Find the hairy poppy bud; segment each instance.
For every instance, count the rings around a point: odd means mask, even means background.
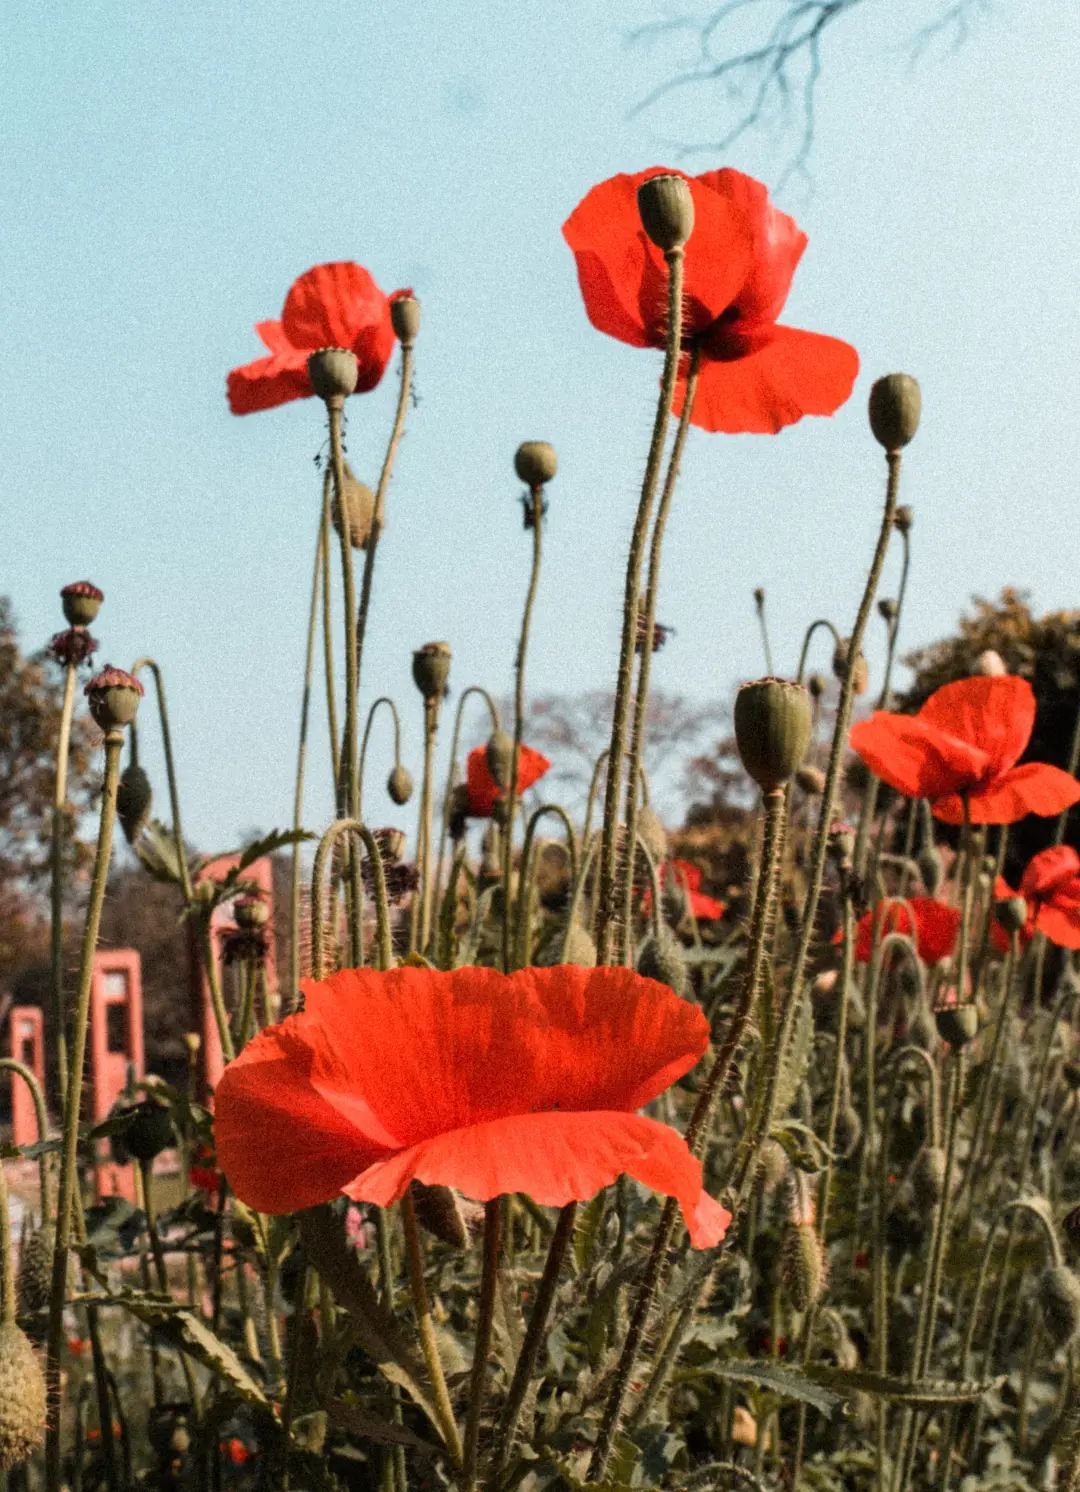
[[[1006,933],[1011,934],[1021,932],[1026,924],[1028,913],[1027,903],[1022,896],[1013,896],[997,903],[995,907],[995,914],[999,923]]]
[[[88,682],[84,690],[91,714],[102,731],[106,732],[128,725],[135,717],[140,699],[144,692],[143,686],[135,677],[123,670],[107,666]]]
[[[807,687],[810,694],[813,699],[819,699],[825,692],[827,688],[827,681],[823,675],[819,672],[813,672],[807,681]]]
[[[84,580],[64,586],[60,591],[63,613],[71,626],[87,626],[95,620],[104,598],[104,592],[90,582]]]
[[[897,507],[894,516],[894,527],[901,533],[906,535],[910,532],[913,525],[913,511],[910,505],[902,504]]]
[[[809,695],[802,685],[775,678],[766,678],[740,686],[734,706],[734,725],[737,748],[744,767],[763,792],[769,793],[784,785],[800,766],[809,743],[812,725],[812,713]]]
[[[23,1238],[20,1248],[16,1285],[19,1314],[36,1314],[48,1308],[50,1292],[52,1263],[55,1241],[54,1225],[43,1223]]]
[[[310,382],[314,393],[329,405],[335,405],[340,408],[345,398],[355,392],[359,374],[357,358],[352,351],[338,347],[325,347],[314,352],[308,357],[307,365]]]
[[[241,929],[252,930],[266,926],[270,917],[270,908],[260,895],[245,895],[237,898],[233,904],[233,912],[237,924]]]
[[[800,1222],[786,1224],[782,1249],[782,1279],[785,1290],[795,1309],[805,1311],[819,1299],[824,1289],[826,1274],[824,1251],[814,1223]]]
[[[921,412],[921,392],[918,382],[908,374],[894,373],[879,379],[872,386],[869,397],[869,421],[874,438],[889,452],[898,451],[909,443],[918,429]]]
[[[585,927],[575,920],[567,937],[565,921],[557,924],[553,936],[547,940],[533,961],[537,967],[554,967],[563,963],[595,968],[597,960],[597,949],[593,939]],[[565,957],[563,951],[564,938],[566,943]]]
[[[390,311],[392,327],[402,347],[410,347],[414,344],[420,330],[421,312],[420,301],[409,291],[399,291],[390,296]]]
[[[993,649],[987,649],[980,653],[977,659],[975,672],[980,675],[990,677],[1004,676],[1007,672],[1007,667],[999,652]]]
[[[412,775],[404,766],[398,764],[391,771],[387,780],[387,792],[393,802],[399,806],[406,804],[411,798],[414,787]]]
[[[944,875],[944,863],[941,856],[936,847],[929,845],[918,854],[917,863],[923,883],[929,895],[934,896],[941,885]]]
[[[119,780],[117,796],[117,815],[128,843],[133,845],[148,823],[152,804],[152,788],[150,780],[144,769],[135,762],[125,768]]]
[[[39,1360],[29,1339],[13,1320],[0,1323],[0,1470],[5,1472],[27,1460],[40,1445],[44,1437],[47,1414],[46,1380]]]
[[[1044,1327],[1055,1347],[1063,1348],[1073,1341],[1080,1329],[1080,1281],[1073,1271],[1062,1265],[1052,1265],[1045,1270],[1039,1279],[1036,1292]]]
[[[637,834],[652,860],[657,865],[667,857],[669,846],[667,833],[659,817],[651,807],[643,806],[638,809],[637,822]]]
[[[447,806],[448,826],[451,837],[457,842],[465,834],[469,810],[469,799],[467,786],[462,782],[452,788]]]
[[[681,945],[673,933],[662,924],[657,933],[649,937],[642,949],[637,962],[638,973],[668,986],[679,996],[685,996],[688,980],[688,969]]]
[[[683,247],[693,231],[695,216],[693,199],[689,185],[683,176],[672,174],[659,174],[642,183],[637,192],[638,209],[642,225],[647,235],[656,246],[667,252]]]
[[[820,796],[824,791],[826,783],[825,773],[818,767],[811,765],[806,765],[799,768],[795,774],[796,783],[804,793],[813,796]]]
[[[440,698],[445,694],[451,659],[450,644],[441,641],[428,643],[413,652],[412,670],[414,681],[425,700]]]
[[[882,598],[877,602],[877,607],[879,614],[886,622],[891,623],[895,621],[898,615],[899,608],[896,600],[891,598]]]
[[[487,766],[493,780],[500,791],[505,791],[509,789],[513,769],[514,755],[514,744],[513,737],[503,729],[499,728],[492,732],[485,746],[485,757]]]
[[[531,489],[542,486],[554,478],[557,471],[557,457],[554,447],[546,441],[530,440],[519,445],[514,458],[515,475]]]
[[[449,1187],[442,1184],[428,1184],[413,1180],[411,1187],[411,1194],[419,1223],[436,1238],[454,1248],[463,1249],[469,1245],[470,1237],[464,1207],[468,1206],[475,1222],[477,1211],[482,1218],[483,1210],[470,1203],[466,1203]]]
[[[832,664],[832,669],[835,677],[842,682],[847,678],[849,668],[852,668],[852,684],[854,695],[865,694],[869,681],[868,667],[864,654],[860,652],[853,666],[851,662],[850,639],[841,639],[834,649]]]
[[[911,1181],[914,1198],[920,1209],[929,1214],[943,1197],[945,1188],[945,1152],[938,1146],[927,1146],[922,1149],[917,1156],[912,1169]]]
[[[353,548],[365,549],[369,541],[375,520],[376,497],[372,489],[357,479],[348,464],[344,463],[344,482],[340,506],[336,494],[331,505],[331,518],[336,531],[340,536],[342,532],[342,509],[348,525],[348,536]]]
[[[782,1145],[771,1137],[761,1148],[758,1165],[758,1176],[765,1192],[773,1191],[786,1177],[790,1169],[790,1160]]]
[[[962,1004],[947,1005],[935,1009],[934,1015],[939,1035],[952,1047],[962,1047],[972,1040],[978,1032],[979,1023],[978,1012],[974,1003],[970,1002]]]
[[[132,1157],[140,1162],[149,1163],[164,1150],[175,1143],[175,1134],[169,1108],[151,1097],[134,1106],[132,1120],[122,1135],[123,1146]]]

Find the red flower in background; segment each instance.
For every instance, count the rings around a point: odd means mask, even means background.
[[[189,1183],[194,1189],[204,1191],[215,1197],[218,1193],[222,1176],[216,1166],[213,1147],[205,1143],[199,1143],[192,1156],[188,1174]]]
[[[480,746],[469,752],[467,760],[467,774],[468,816],[478,818],[491,817],[495,803],[508,792],[498,788],[488,766],[486,747]],[[518,759],[517,782],[517,797],[535,784],[550,768],[551,762],[546,756],[522,743]]]
[[[1030,813],[1049,817],[1080,801],[1080,782],[1059,768],[1041,763],[1015,764],[1028,744],[1035,722],[1035,697],[1029,682],[1016,676],[975,676],[950,683],[933,692],[914,717],[880,711],[851,729],[851,745],[878,777],[906,796],[928,798],[935,817],[953,824],[963,820],[961,794],[966,793],[971,823],[1007,824],[1015,822]]]
[[[1019,891],[1013,891],[1001,877],[995,884],[995,899],[1001,901],[1020,895],[1026,900],[1028,911],[1026,924],[1019,934],[1024,945],[1038,932],[1042,932],[1050,941],[1061,947],[1080,949],[1080,854],[1070,846],[1054,846],[1038,853],[1029,862],[1022,876]],[[993,940],[1000,951],[1007,951],[1010,939],[1002,927],[995,921],[992,928]]]
[[[731,1215],[703,1191],[700,1164],[674,1129],[636,1113],[696,1063],[709,1043],[708,1024],[700,1009],[629,969],[527,968],[508,976],[487,968],[347,970],[304,984],[305,1010],[258,1034],[226,1069],[215,1093],[217,1158],[238,1198],[260,1211],[286,1214],[339,1196],[387,1207],[402,1197],[413,1179],[452,1186],[476,1201],[519,1191],[550,1207],[588,1198],[626,1172],[650,1188],[677,1197],[695,1247],[711,1247],[723,1237]]]
[[[834,338],[777,324],[807,239],[792,219],[769,204],[766,186],[736,170],[726,168],[687,179],[694,202],[695,224],[685,249],[683,346],[700,348],[699,380],[691,422],[709,431],[773,433],[809,414],[830,415],[848,399],[860,364],[855,349]],[[599,330],[633,346],[665,347],[667,273],[662,253],[646,236],[638,215],[637,190],[643,182],[668,168],[654,167],[638,173],[614,176],[591,189],[562,227],[573,254],[589,320]],[[683,366],[673,412],[681,413],[686,371]]]
[[[718,920],[723,917],[726,904],[700,890],[704,876],[701,868],[692,862],[681,859],[673,859],[665,862],[660,869],[661,884],[683,886],[686,891],[691,912],[697,921]]]
[[[226,391],[231,411],[240,416],[313,395],[306,364],[310,353],[328,346],[347,348],[356,355],[359,372],[357,392],[367,392],[379,384],[394,346],[389,300],[364,267],[348,261],[318,265],[296,279],[288,292],[280,321],[262,321],[254,328],[270,354],[229,372]]]
[[[868,964],[872,955],[874,938],[879,944],[889,933],[900,933],[913,938],[919,958],[930,966],[951,955],[956,944],[961,918],[959,911],[933,898],[914,897],[909,899],[885,899],[860,918],[856,926],[855,959]],[[834,944],[841,942],[842,934],[837,930],[832,939]]]

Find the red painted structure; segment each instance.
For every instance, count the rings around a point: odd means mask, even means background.
[[[100,950],[94,954],[90,1009],[90,1098],[92,1123],[105,1119],[128,1082],[129,1069],[137,1080],[144,1076],[143,1014],[140,954],[133,949]],[[118,1167],[107,1158],[107,1141],[96,1169],[96,1184],[98,1196],[114,1194],[133,1199],[133,1184],[130,1167]]]
[[[45,1090],[44,1027],[43,1012],[39,1007],[15,1005],[10,1010],[10,1056],[30,1069]],[[11,1073],[12,1143],[17,1146],[30,1145],[39,1139],[37,1121],[33,1100],[26,1083],[17,1074]]]
[[[198,1011],[198,1030],[201,1037],[202,1077],[205,1087],[210,1090],[216,1087],[224,1068],[224,1060],[208,983],[196,948],[193,943],[192,954],[193,985],[197,993]],[[227,902],[215,908],[211,922],[211,940],[218,977],[224,990],[226,983],[222,957],[222,938],[233,929],[231,905]],[[273,873],[270,858],[262,858],[244,869],[241,880],[258,887],[270,912],[269,928],[273,927]],[[237,865],[240,857],[236,854],[219,857],[202,868],[198,878],[221,880]],[[278,990],[273,933],[268,938],[268,950],[264,970],[266,991],[272,995]]]

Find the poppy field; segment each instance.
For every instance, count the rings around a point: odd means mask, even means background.
[[[228,408],[246,418],[303,399],[326,449],[301,680],[293,823],[225,858],[193,855],[181,829],[180,741],[169,733],[166,656],[124,668],[94,663],[102,589],[80,580],[60,592],[67,626],[49,644],[64,682],[51,827],[52,940],[43,1068],[5,1056],[5,1076],[29,1098],[35,1139],[8,1145],[0,1172],[0,1471],[12,1492],[265,1489],[269,1492],[547,1492],[559,1488],[861,1492],[1080,1492],[1080,1052],[1079,716],[1054,762],[1030,748],[1053,698],[1031,662],[983,649],[917,699],[900,694],[894,667],[917,513],[904,488],[919,451],[921,389],[912,374],[864,369],[846,341],[783,320],[806,237],[760,182],[729,167],[694,176],[656,167],[599,182],[564,219],[568,286],[596,331],[640,350],[641,386],[658,392],[626,562],[609,732],[581,808],[549,794],[553,760],[528,740],[530,655],[561,644],[533,628],[548,502],[559,481],[558,431],[506,453],[520,486],[529,558],[507,704],[494,686],[456,677],[452,642],[416,640],[398,698],[372,697],[363,655],[387,516],[407,483],[394,475],[424,344],[421,301],[410,287],[385,292],[360,263],[324,262],[298,275],[276,319],[256,323],[263,354],[227,373]],[[749,659],[731,710],[744,812],[737,875],[661,824],[644,768],[663,545],[689,431],[774,437],[806,417],[830,417],[854,395],[867,401],[866,444],[880,453],[880,526],[872,554],[839,547],[833,562],[864,572],[856,614],[807,620],[794,676],[776,673],[759,594],[768,672]],[[117,830],[179,906],[207,1024],[190,1035],[187,1082],[130,1073],[107,1118],[90,1116],[98,947]],[[103,773],[74,976],[65,973],[61,916],[72,899],[65,786],[75,713],[85,700]],[[344,441],[384,376],[399,390],[373,489],[351,471]],[[378,712],[392,716],[395,764],[384,783],[364,773]],[[334,821],[314,824],[305,805],[317,772],[333,785]],[[14,1230],[7,1189],[16,1168],[34,1183],[31,1209]],[[870,676],[863,648],[876,617],[889,636],[883,676]],[[137,743],[157,731],[168,782],[150,784]],[[326,710],[331,761],[308,751],[314,717]],[[887,556],[903,557],[898,594],[879,594]],[[270,910],[269,859],[289,867]],[[405,711],[423,726],[402,751]]]

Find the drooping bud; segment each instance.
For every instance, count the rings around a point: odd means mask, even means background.
[[[693,230],[695,218],[694,203],[689,184],[684,177],[671,173],[664,173],[649,178],[639,186],[637,193],[638,210],[645,233],[654,244],[665,252],[681,248],[686,244]]]
[[[967,1002],[941,1006],[935,1009],[934,1014],[939,1035],[952,1047],[957,1048],[964,1046],[974,1038],[979,1029],[979,1019],[977,1007],[973,1002]]]
[[[0,1470],[5,1472],[27,1460],[44,1440],[47,1414],[46,1380],[38,1357],[25,1333],[12,1321],[0,1323]]]
[[[255,930],[266,926],[270,918],[270,907],[261,895],[244,895],[236,898],[233,904],[233,913],[238,927],[247,930]]]
[[[358,380],[358,363],[355,354],[350,350],[338,347],[325,347],[314,352],[308,357],[307,365],[310,382],[314,393],[329,405],[341,408],[345,398],[355,392]]]
[[[878,611],[883,620],[890,624],[894,622],[897,618],[899,610],[898,604],[896,600],[891,598],[880,598],[877,604]]]
[[[835,677],[842,682],[846,680],[850,667],[852,671],[852,688],[856,696],[865,693],[869,683],[868,666],[864,655],[861,651],[852,666],[851,661],[850,639],[841,639],[835,647],[832,662],[832,669]]]
[[[824,1251],[815,1226],[812,1222],[787,1223],[784,1230],[781,1273],[784,1289],[796,1310],[805,1311],[819,1300],[825,1286],[826,1270]]]
[[[827,681],[823,675],[819,672],[814,672],[810,676],[807,682],[807,687],[812,698],[815,699],[820,699],[827,689]]]
[[[554,967],[563,963],[595,968],[597,960],[597,948],[591,935],[581,923],[575,920],[567,936],[565,923],[557,924],[553,937],[547,940],[536,956],[535,963],[537,967]],[[564,938],[566,945],[565,956],[563,950]]]
[[[19,1314],[34,1315],[48,1309],[55,1236],[54,1227],[50,1224],[42,1224],[25,1236],[20,1247],[16,1286]]]
[[[1026,925],[1028,914],[1027,903],[1022,896],[1017,895],[995,903],[995,914],[999,923],[1006,933],[1012,934],[1021,932]]]
[[[796,783],[805,794],[812,796],[820,796],[825,791],[826,779],[824,772],[818,767],[811,765],[804,765],[798,769],[795,775]]]
[[[176,1138],[169,1107],[152,1098],[148,1098],[133,1107],[133,1119],[122,1135],[123,1145],[133,1158],[141,1162],[150,1163],[164,1150],[175,1144]]]
[[[134,844],[148,823],[152,805],[152,786],[146,771],[136,763],[131,763],[122,772],[118,785],[116,811],[124,834],[129,844]]]
[[[917,863],[924,886],[930,896],[934,896],[940,887],[944,878],[944,862],[936,846],[928,845],[918,854]]]
[[[102,731],[107,732],[128,725],[135,717],[140,699],[144,692],[141,682],[126,671],[107,666],[88,682],[84,690],[91,714]]]
[[[411,798],[414,788],[412,775],[404,766],[397,764],[390,772],[387,781],[387,792],[393,802],[399,806],[406,804]]]
[[[440,698],[445,695],[451,659],[451,648],[447,642],[438,641],[428,643],[413,652],[412,670],[414,681],[425,700]]]
[[[498,789],[505,792],[509,789],[514,764],[514,745],[513,736],[499,727],[488,738],[485,748],[485,759],[490,774]]]
[[[87,580],[67,584],[60,591],[63,612],[70,625],[81,627],[90,625],[97,616],[104,598],[104,592]]]
[[[1044,1328],[1056,1348],[1064,1348],[1074,1340],[1080,1330],[1080,1280],[1072,1270],[1062,1265],[1052,1265],[1045,1270],[1038,1281],[1036,1292]]]
[[[945,1155],[941,1147],[931,1145],[923,1148],[916,1157],[912,1170],[911,1181],[915,1201],[923,1211],[929,1215],[943,1196],[945,1188]]]
[[[412,294],[411,290],[399,290],[390,296],[390,312],[392,327],[402,347],[412,347],[420,331],[421,309],[419,300]]]
[[[835,1149],[839,1158],[846,1159],[855,1151],[862,1137],[863,1127],[860,1115],[849,1098],[838,1110],[834,1141]]]
[[[461,839],[466,831],[469,807],[469,798],[467,786],[462,782],[452,788],[447,808],[448,827],[451,838],[456,841]]]
[[[918,381],[908,374],[896,373],[879,378],[872,386],[869,397],[869,421],[874,438],[889,452],[895,452],[906,446],[914,436],[919,426],[921,411],[921,393]]]
[[[637,818],[637,833],[654,864],[658,865],[667,858],[669,847],[668,835],[659,817],[651,807],[644,805],[639,808]]]
[[[770,1137],[761,1148],[758,1165],[758,1175],[763,1191],[771,1192],[785,1180],[790,1170],[790,1160],[782,1145]]]
[[[335,530],[340,536],[342,532],[342,508],[348,524],[349,538],[353,548],[362,550],[366,548],[370,538],[375,520],[376,497],[373,491],[364,483],[358,480],[346,461],[344,465],[344,479],[341,506],[335,495],[331,505],[331,517]]]
[[[688,983],[688,969],[682,948],[677,937],[662,923],[657,932],[647,939],[637,960],[637,970],[642,976],[656,980],[672,989],[679,996],[685,996]]]
[[[1007,667],[999,652],[993,649],[987,649],[980,653],[976,661],[976,673],[983,676],[991,677],[1004,676],[1008,672]]]
[[[556,451],[549,442],[537,440],[529,440],[519,445],[514,458],[515,474],[531,489],[543,486],[555,477],[558,465]]]
[[[466,1205],[473,1214],[473,1221],[483,1217],[483,1209],[465,1201],[451,1188],[442,1184],[428,1184],[413,1180],[411,1192],[417,1218],[421,1225],[436,1238],[454,1248],[463,1249],[469,1245],[470,1237],[465,1211]]]
[[[744,767],[763,793],[775,791],[789,780],[801,764],[809,743],[812,726],[812,713],[809,695],[802,685],[776,678],[766,678],[740,686],[734,707],[734,725],[737,748]]]

